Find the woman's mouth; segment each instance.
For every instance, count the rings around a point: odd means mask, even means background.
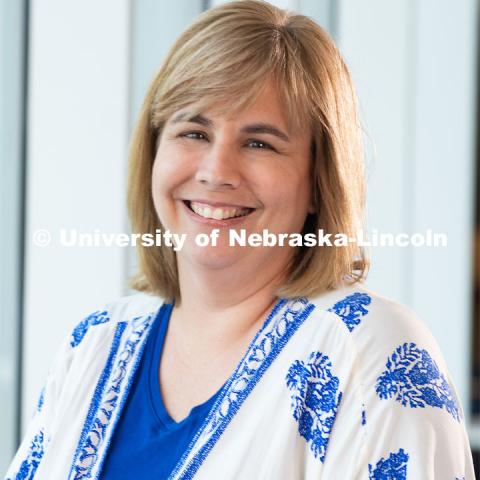
[[[254,208],[233,206],[215,206],[188,200],[183,200],[184,204],[193,212],[197,215],[206,219],[221,220],[226,220],[234,218],[247,216],[255,210]]]

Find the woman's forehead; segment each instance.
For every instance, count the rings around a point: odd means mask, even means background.
[[[241,118],[249,122],[273,122],[292,133],[305,129],[306,124],[305,120],[307,116],[300,105],[291,105],[284,96],[282,91],[272,85],[268,85],[265,89],[257,89],[256,93],[246,92],[239,94],[230,94],[206,97],[199,101],[193,101],[172,112],[166,121],[170,124],[193,121],[206,127],[214,127],[217,120],[235,120]]]

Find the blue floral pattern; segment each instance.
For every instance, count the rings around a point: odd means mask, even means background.
[[[414,343],[405,343],[396,349],[392,355],[388,358],[385,371],[378,377],[376,385],[376,392],[381,399],[393,398],[404,406],[424,408],[428,406],[444,409],[452,415],[455,420],[460,421],[459,409],[452,390],[444,375],[440,372],[436,363],[425,349],[421,349]]]
[[[362,317],[368,314],[368,310],[366,308],[371,302],[371,298],[367,293],[355,292],[336,303],[328,310],[340,316],[350,332],[352,332],[356,326],[360,324]]]
[[[297,421],[300,435],[310,444],[310,448],[316,458],[319,458],[322,463],[324,462],[330,435],[342,397],[342,392],[339,391],[339,379],[332,372],[332,364],[328,356],[318,352],[311,352],[306,363],[300,360],[296,360],[289,369],[286,378],[287,385],[291,392],[293,417]]]
[[[35,435],[30,445],[27,457],[22,463],[19,470],[12,479],[6,479],[9,480],[29,480],[33,479],[40,463],[44,455],[44,434],[41,429],[38,434]]]
[[[91,314],[81,321],[74,329],[72,333],[71,346],[76,348],[81,342],[85,336],[89,328],[92,326],[108,322],[110,318],[108,313],[105,309],[104,311],[97,311]]]
[[[397,453],[390,453],[388,459],[381,458],[376,464],[375,468],[369,463],[369,480],[407,480],[407,465],[409,458],[409,456],[401,447]]]

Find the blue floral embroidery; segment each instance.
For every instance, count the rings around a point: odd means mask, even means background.
[[[360,324],[362,317],[369,313],[365,307],[371,304],[371,297],[365,293],[355,292],[337,303],[328,310],[340,316],[351,333],[355,327]]]
[[[421,349],[414,343],[405,343],[396,349],[394,353],[388,358],[386,365],[387,369],[377,378],[376,391],[381,399],[394,398],[404,406],[425,408],[426,405],[439,408],[445,408],[456,420],[460,422],[459,410],[452,390],[445,377],[439,370],[438,366],[426,350]]]
[[[107,311],[96,311],[88,316],[79,323],[75,328],[72,333],[71,347],[77,347],[81,342],[86,334],[90,326],[92,326],[108,322],[110,318]]]
[[[287,386],[291,390],[293,417],[297,421],[300,435],[307,440],[314,455],[323,463],[324,461],[330,435],[342,397],[342,392],[339,391],[339,379],[332,374],[332,364],[328,356],[318,352],[311,352],[306,363],[300,360],[296,360],[289,369],[286,378]]]
[[[390,453],[388,460],[383,458],[378,461],[374,471],[371,464],[369,464],[369,480],[407,480],[407,463],[409,459],[409,455],[401,448],[397,453]]]
[[[34,478],[35,474],[40,463],[44,455],[44,434],[41,429],[38,434],[35,435],[32,441],[29,449],[27,458],[23,461],[18,472],[14,476],[12,480],[30,480]]]
[[[465,477],[463,476],[459,477],[455,477],[455,480],[465,480]]]

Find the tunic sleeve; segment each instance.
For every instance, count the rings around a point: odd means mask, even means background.
[[[465,426],[464,414],[448,371],[439,369],[439,359],[413,343],[403,343],[386,360],[383,371],[379,374],[375,386],[375,396],[370,394],[364,412],[364,420],[367,433],[367,466],[369,479],[391,478],[406,479],[429,479],[474,480],[472,456]]]
[[[27,427],[22,441],[8,469],[6,476],[7,480],[37,479],[36,472],[46,453],[52,436],[55,419],[61,403],[69,370],[79,348],[86,338],[90,331],[90,327],[108,322],[110,318],[110,303],[90,314],[79,322],[68,337],[64,339],[53,360],[43,387],[40,393],[36,409]]]
[[[72,360],[73,351],[70,338],[64,340],[55,356],[40,394],[35,411],[27,427],[22,441],[9,467],[5,478],[9,480],[33,479],[45,453],[50,439],[50,427],[55,416],[56,406],[62,391],[62,386]]]
[[[458,393],[439,347],[429,329],[415,313],[405,307],[382,300],[378,304],[372,303],[370,312],[364,322],[370,321],[373,328],[366,328],[353,333],[354,343],[358,345],[358,359],[364,399],[361,423],[366,430],[365,464],[360,467],[365,473],[364,478],[374,479],[449,480],[474,480],[473,461],[465,424],[465,416]]]
[[[347,470],[351,479],[440,480],[475,480],[473,460],[465,424],[465,417],[459,396],[438,344],[423,320],[407,307],[380,297],[363,295],[361,314],[355,312],[357,298],[352,298],[349,305],[344,304],[332,309],[348,327],[350,376],[345,383],[343,399],[339,407],[326,457],[332,469]]]

